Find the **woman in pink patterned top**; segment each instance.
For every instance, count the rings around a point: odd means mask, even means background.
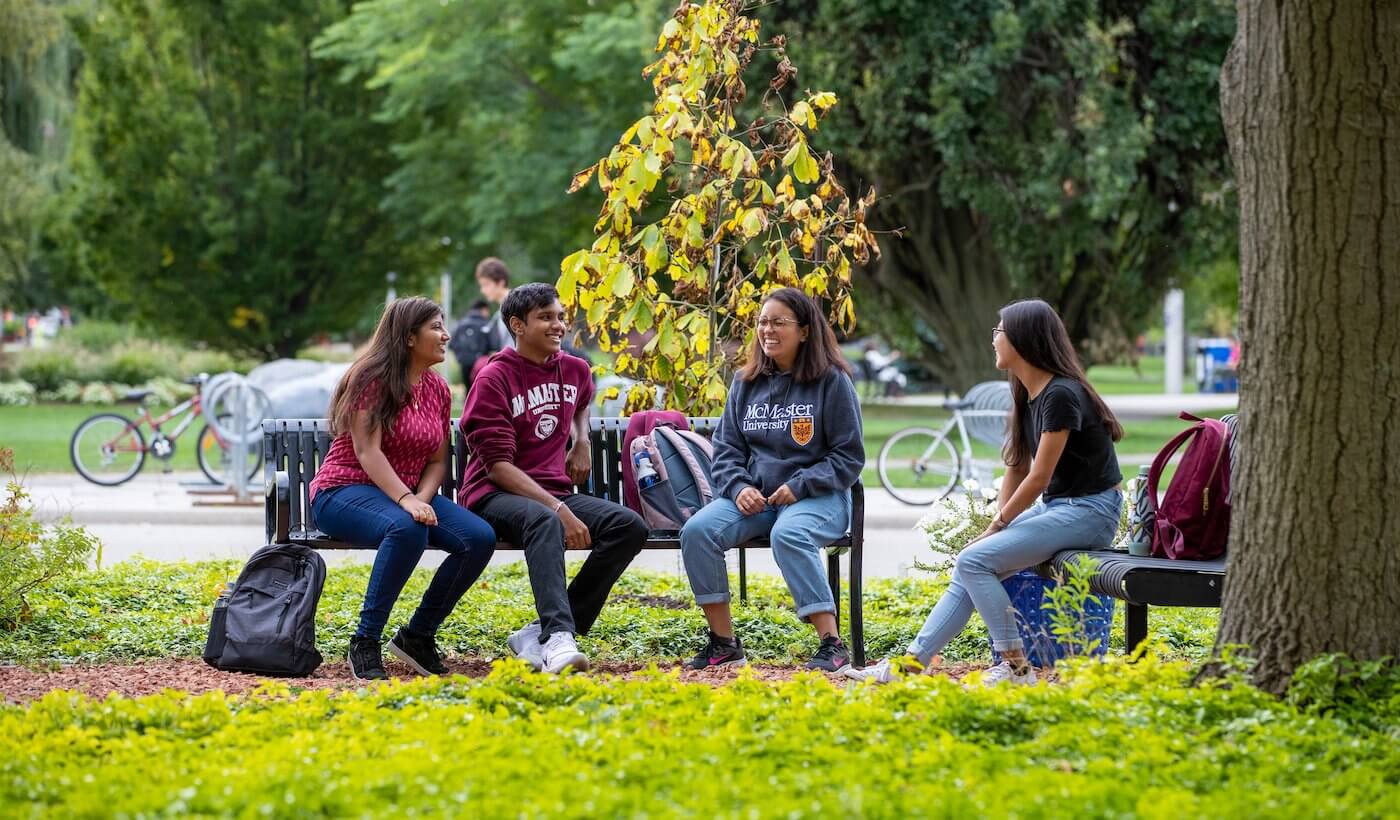
[[[451,436],[451,393],[447,382],[431,368],[444,360],[449,336],[440,306],[425,298],[412,296],[389,303],[366,352],[350,367],[334,392],[329,415],[335,438],[325,460],[310,486],[313,518],[320,530],[345,542],[378,547],[357,630],[350,643],[349,659],[353,676],[365,680],[386,678],[381,655],[382,633],[394,604],[428,544],[448,552],[411,620],[391,639],[388,650],[422,674],[447,673],[435,643],[436,631],[492,557],[496,541],[491,525],[438,492],[446,473]]]

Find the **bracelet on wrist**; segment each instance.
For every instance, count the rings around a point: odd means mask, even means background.
[[[406,490],[398,499],[396,503],[401,505],[402,502],[405,497],[412,495],[413,490]]]
[[[559,499],[551,510],[557,514],[560,508],[564,506],[564,499]]]

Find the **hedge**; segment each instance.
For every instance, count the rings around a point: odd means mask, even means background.
[[[249,696],[178,694],[98,701],[58,691],[26,707],[0,707],[0,815],[158,816],[188,813],[225,816],[720,817],[1383,817],[1400,805],[1400,714],[1375,728],[1299,708],[1233,680],[1191,688],[1188,665],[1149,659],[1134,665],[1119,659],[1066,667],[1059,685],[967,691],[944,677],[915,677],[887,687],[833,684],[813,673],[779,685],[746,678],[722,688],[680,683],[674,673],[657,672],[636,680],[533,675],[516,661],[502,662],[486,680],[424,679],[349,692],[303,691],[274,683]],[[1388,681],[1400,704],[1400,676]]]

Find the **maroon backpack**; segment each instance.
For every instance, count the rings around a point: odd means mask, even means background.
[[[1225,422],[1213,419],[1202,419],[1182,411],[1179,418],[1196,423],[1175,437],[1158,453],[1151,466],[1148,477],[1148,496],[1156,516],[1152,537],[1152,556],[1160,558],[1195,560],[1211,560],[1226,552],[1230,523],[1230,494],[1231,460],[1229,450],[1230,431]],[[1159,479],[1170,458],[1189,439],[1189,445],[1164,496],[1158,501]]]

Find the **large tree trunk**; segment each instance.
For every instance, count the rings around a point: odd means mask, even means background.
[[[1012,285],[988,234],[965,205],[947,206],[936,193],[936,179],[926,184],[912,187],[879,204],[874,217],[880,229],[902,228],[902,237],[882,240],[882,258],[863,273],[859,282],[877,295],[882,315],[872,323],[882,331],[916,318],[937,340],[926,338],[918,349],[903,351],[908,357],[925,365],[948,387],[961,392],[980,381],[1003,378],[994,368],[990,334],[997,321],[997,311],[1009,300]],[[861,316],[872,315],[868,306]]]
[[[1400,654],[1400,509],[1394,480],[1400,473],[1400,314],[1400,2],[1289,3],[1239,0],[1237,34],[1222,75],[1222,103],[1240,195],[1242,455],[1234,486],[1234,514],[1224,607],[1217,645],[1246,644],[1256,662],[1253,679],[1269,691],[1283,691],[1295,667],[1321,653],[1342,652],[1361,659]]]

